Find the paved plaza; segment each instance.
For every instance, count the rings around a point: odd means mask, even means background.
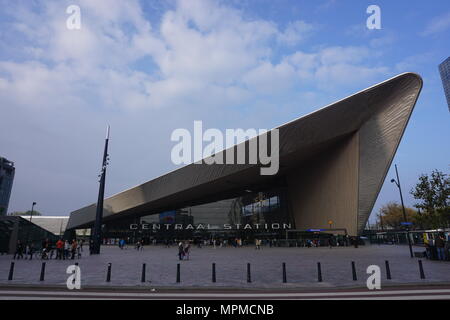
[[[422,259],[426,279],[420,279],[418,258],[410,258],[408,248],[404,246],[384,245],[368,245],[357,248],[350,247],[290,248],[276,248],[264,247],[260,250],[256,250],[252,247],[235,248],[231,247],[218,248],[207,247],[199,248],[193,247],[188,261],[178,261],[178,247],[167,248],[163,246],[146,246],[142,252],[131,248],[122,250],[114,246],[103,246],[101,255],[89,256],[86,249],[81,259],[71,260],[46,260],[45,281],[39,281],[42,260],[12,260],[12,255],[0,255],[0,284],[65,285],[68,276],[65,272],[67,267],[77,261],[81,269],[81,286],[145,286],[151,288],[165,287],[274,288],[307,288],[365,286],[367,278],[366,269],[369,265],[379,265],[382,271],[382,286],[389,284],[393,285],[419,283],[427,284],[450,283],[450,262],[431,261]],[[141,272],[143,262],[147,265],[146,282],[141,284]],[[389,260],[392,280],[386,280],[385,260]],[[15,261],[14,278],[8,282],[8,277],[11,261]],[[317,282],[317,262],[321,263],[323,282]],[[216,264],[217,282],[213,283],[211,279],[212,262]],[[351,260],[356,263],[357,281],[352,280]],[[286,262],[287,283],[282,282],[282,262]],[[111,282],[106,282],[107,267],[108,263],[112,264]],[[176,282],[177,263],[180,263],[181,283]],[[247,283],[247,263],[251,264],[251,283]],[[416,252],[424,248],[415,248]]]

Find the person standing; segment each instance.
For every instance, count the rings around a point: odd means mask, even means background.
[[[68,240],[66,240],[64,244],[64,252],[63,259],[65,259],[63,260],[68,259],[69,252],[70,248],[70,244]]]
[[[76,257],[75,256],[77,249],[78,245],[76,240],[75,238],[72,242],[71,247],[71,258],[72,260]]]
[[[26,243],[25,248],[25,258],[23,259],[27,260],[28,259],[29,251],[30,251],[30,247],[28,243]]]
[[[184,250],[183,243],[181,242],[179,242],[178,247],[178,252],[179,260],[183,260],[184,256]]]
[[[443,235],[440,235],[436,238],[435,243],[435,244],[437,252],[438,260],[444,260],[445,258],[445,249],[444,251],[445,246],[445,242],[443,237],[441,236]]]
[[[190,245],[189,241],[187,241],[184,246],[184,256],[185,260],[189,260],[190,249]]]
[[[63,251],[64,243],[61,238],[57,241],[56,245],[56,249],[57,253],[56,259],[57,259],[61,260],[63,257]]]

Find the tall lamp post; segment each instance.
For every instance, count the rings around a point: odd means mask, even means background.
[[[34,211],[34,206],[38,203],[34,202],[33,201],[30,215],[30,223],[32,220],[33,213]]]
[[[391,183],[395,183],[399,190],[402,208],[404,221],[407,222],[406,212],[405,209],[404,204],[401,187],[398,172],[397,166],[395,163],[395,167],[397,180],[393,179],[391,179]],[[413,253],[411,241],[410,237],[409,228],[407,224],[406,226],[407,236],[410,254],[411,258],[413,258]]]
[[[94,226],[93,239],[92,237],[93,242],[92,245],[91,254],[100,254],[101,239],[102,237],[101,232],[103,213],[103,207],[105,184],[106,172],[106,168],[108,164],[109,157],[108,152],[108,145],[110,128],[108,124],[107,129],[104,150],[102,165],[102,169],[100,175],[100,181],[97,205],[96,210],[96,218]]]
[[[30,223],[32,222],[32,218],[34,210],[34,206],[38,203],[34,202],[32,204],[30,215]],[[27,232],[25,245],[26,244],[28,244],[29,238],[29,234],[31,226],[27,228]]]

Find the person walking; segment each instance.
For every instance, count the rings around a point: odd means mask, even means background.
[[[17,242],[16,249],[13,259],[16,259],[16,255],[17,256],[17,260],[18,259],[23,258],[23,250],[24,250],[22,242],[19,239]]]
[[[32,241],[27,247],[27,253],[29,256],[29,260],[33,260],[32,259],[34,252],[34,245]]]

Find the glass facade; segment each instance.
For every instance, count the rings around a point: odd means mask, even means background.
[[[125,238],[130,244],[142,239],[146,243],[154,242],[158,243],[186,239],[196,242],[215,240],[222,242],[233,242],[238,238],[245,242],[252,242],[256,239],[281,239],[286,237],[286,230],[295,229],[294,222],[290,217],[284,189],[277,189],[266,192],[249,192],[244,196],[181,209],[163,212],[137,218],[122,219],[105,223],[103,230],[104,238],[120,239]]]
[[[447,102],[449,110],[450,112],[450,57],[443,62],[439,65],[440,76],[441,76],[442,81]]]
[[[2,216],[0,219],[0,253],[13,253],[15,250],[15,245],[19,239],[23,243],[33,243],[35,248],[40,248],[42,241],[48,239],[52,242],[57,242],[58,237],[50,232],[36,225],[29,221],[17,216]]]

